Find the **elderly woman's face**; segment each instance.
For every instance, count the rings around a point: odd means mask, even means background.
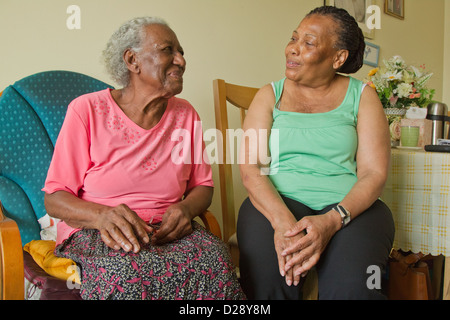
[[[169,27],[159,24],[155,24],[145,27],[146,36],[142,44],[142,49],[137,55],[137,59],[140,69],[140,79],[150,86],[162,92],[169,97],[177,94],[181,92],[183,87],[183,75],[185,70],[186,62],[183,56],[184,52],[174,32]]]
[[[333,64],[337,51],[334,46],[337,40],[337,35],[335,31],[337,29],[337,25],[331,18],[318,15],[313,15],[304,19],[293,33],[291,40],[288,44],[285,51],[286,59],[286,76],[294,80],[309,74],[309,75],[320,76],[322,72],[328,72],[333,71]]]

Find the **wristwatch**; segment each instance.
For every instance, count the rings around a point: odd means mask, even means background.
[[[332,208],[332,209],[340,214],[342,223],[341,228],[341,229],[347,226],[351,220],[351,216],[350,212],[340,205],[336,205],[336,206]]]

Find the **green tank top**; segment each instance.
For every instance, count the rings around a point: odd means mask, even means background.
[[[320,210],[331,204],[340,202],[346,195],[357,181],[356,168],[356,153],[358,140],[356,131],[357,117],[362,90],[364,85],[361,81],[349,77],[350,81],[346,95],[341,105],[334,110],[324,113],[309,114],[295,112],[279,111],[278,106],[282,94],[285,79],[272,83],[276,99],[276,103],[273,112],[273,123],[269,143],[271,160],[269,177],[279,193],[287,197],[298,201],[315,210]]]

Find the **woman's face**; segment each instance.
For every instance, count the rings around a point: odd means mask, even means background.
[[[294,81],[307,80],[314,78],[319,79],[323,76],[335,73],[334,65],[338,50],[334,46],[338,38],[336,31],[338,25],[329,17],[318,15],[313,15],[304,19],[293,33],[292,37],[285,50],[286,60],[286,77]]]
[[[183,87],[183,76],[186,66],[186,62],[183,56],[184,52],[174,32],[167,26],[159,24],[153,24],[145,27],[145,37],[142,43],[142,49],[136,54],[136,61],[139,65],[140,79],[147,85],[159,91],[162,91],[164,95],[169,97],[177,94],[181,92]]]

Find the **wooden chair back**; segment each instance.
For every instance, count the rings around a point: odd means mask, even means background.
[[[221,79],[217,79],[213,81],[213,86],[215,113],[216,127],[222,135],[223,139],[222,152],[218,166],[219,168],[220,190],[221,204],[223,220],[223,238],[226,243],[236,233],[236,221],[233,182],[232,169],[231,161],[227,161],[227,151],[230,147],[229,137],[226,132],[229,128],[228,115],[228,103],[233,106],[239,109],[240,113],[241,127],[242,127],[246,112],[259,88],[244,86],[228,83]]]

